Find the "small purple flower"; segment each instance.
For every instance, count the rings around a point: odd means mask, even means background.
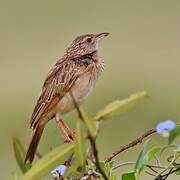
[[[171,120],[165,120],[167,121],[163,121],[157,124],[156,128],[156,132],[159,134],[160,134],[164,137],[169,137],[169,135],[170,131],[174,129],[176,126],[176,124]]]
[[[63,176],[67,168],[67,166],[63,165],[61,165],[57,167],[52,171],[50,172],[53,174],[54,178],[58,178],[62,176],[62,174]]]

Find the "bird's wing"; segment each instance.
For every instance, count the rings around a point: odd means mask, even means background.
[[[77,80],[81,73],[80,69],[75,66],[75,62],[74,64],[70,59],[67,63],[67,61],[61,61],[55,64],[48,74],[43,86],[42,91],[33,112],[31,119],[31,127],[35,128],[41,118],[46,116],[46,115],[62,98],[71,88],[76,80]]]

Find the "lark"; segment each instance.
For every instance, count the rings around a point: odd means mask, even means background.
[[[55,64],[49,72],[44,82],[40,96],[37,101],[36,105],[32,114],[30,125],[33,130],[32,138],[28,147],[25,159],[25,164],[28,160],[31,164],[32,163],[39,142],[46,124],[52,119],[55,118],[58,128],[60,128],[65,139],[65,141],[73,141],[75,137],[74,133],[70,129],[65,123],[62,118],[62,115],[71,111],[75,108],[74,99],[79,106],[92,91],[99,76],[104,68],[104,62],[102,58],[98,54],[98,50],[99,42],[110,34],[106,32],[94,34],[88,34],[82,35],[77,37],[66,50],[64,55]]]

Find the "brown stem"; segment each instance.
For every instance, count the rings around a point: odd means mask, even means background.
[[[98,151],[96,147],[96,143],[94,138],[92,138],[90,134],[88,134],[88,138],[91,144],[92,150],[93,150],[93,154],[95,159],[95,165],[100,174],[102,175],[105,180],[108,180],[108,178],[103,170],[101,169],[98,155]],[[70,90],[70,94],[73,101],[75,107],[78,113],[79,118],[83,121],[84,121],[84,117],[79,107],[79,106],[76,101],[71,91]]]
[[[113,152],[108,156],[105,158],[105,162],[109,162],[110,161],[119,154],[124,151],[140,143],[142,143],[143,139],[147,137],[156,132],[156,131],[155,129],[151,129],[149,130],[136,139],[130,142],[130,143],[120,147],[120,149]]]
[[[88,137],[90,141],[93,152],[93,153],[95,160],[95,165],[100,174],[102,175],[105,180],[108,180],[108,178],[103,170],[101,169],[98,155],[98,152],[95,141],[91,136],[88,136]]]
[[[172,168],[167,174],[163,175],[161,176],[165,178],[166,178],[170,175],[174,173],[179,171],[180,169],[180,167],[174,168],[176,169]]]

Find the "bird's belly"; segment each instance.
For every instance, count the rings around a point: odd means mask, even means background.
[[[71,90],[72,93],[76,101],[76,103],[81,104],[91,92],[93,89],[97,78],[93,77],[92,78],[92,74],[86,74],[77,79],[77,80]],[[60,113],[65,113],[70,111],[74,109],[74,103],[69,93],[67,93],[58,104],[56,110]]]

